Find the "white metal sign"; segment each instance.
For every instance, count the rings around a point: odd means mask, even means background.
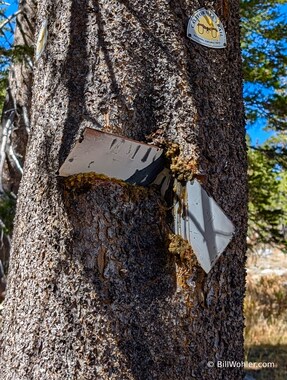
[[[212,10],[202,8],[197,10],[189,20],[187,31],[187,36],[194,41],[202,45],[212,48],[226,48],[226,36],[223,25],[217,16]]]
[[[81,173],[95,172],[113,178],[120,179],[133,184],[142,186],[155,185],[159,186],[162,196],[168,192],[172,184],[170,170],[164,167],[164,158],[162,149],[132,140],[90,128],[86,128],[81,139],[76,144],[59,170],[59,176],[68,176]],[[234,226],[215,201],[204,190],[197,180],[189,181],[184,185],[175,180],[174,193],[175,199],[173,211],[174,215],[174,232],[189,242],[202,268],[208,273],[231,240],[234,233]]]
[[[42,24],[41,29],[40,29],[36,45],[36,62],[40,58],[45,48],[47,41],[48,34],[47,27],[47,20],[45,20]]]
[[[138,142],[130,139],[89,128],[86,128],[83,135],[83,139],[76,143],[75,147],[71,151],[69,155],[61,167],[59,173],[60,176],[67,176],[75,174],[93,172],[114,178],[123,180],[129,183],[144,186],[150,185],[164,168],[164,163],[163,150],[157,147]]]
[[[189,242],[200,264],[206,273],[210,271],[216,261],[232,239],[234,232],[234,227],[232,223],[227,217],[218,205],[213,198],[209,197],[197,180],[187,182],[186,186],[182,187],[178,182],[176,185],[176,200],[174,208],[174,213],[175,233],[179,235]]]

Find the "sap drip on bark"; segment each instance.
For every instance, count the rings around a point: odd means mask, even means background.
[[[171,254],[175,256],[175,260],[177,269],[176,271],[177,275],[177,286],[180,288],[189,288],[192,292],[196,291],[196,279],[199,272],[203,272],[205,274],[200,267],[197,259],[195,255],[189,242],[181,237],[181,235],[171,234],[169,236],[169,243],[168,250]]]
[[[187,181],[192,180],[195,176],[200,174],[198,168],[198,163],[196,158],[187,160],[180,151],[180,148],[178,144],[173,143],[173,144],[168,145],[165,154],[168,159],[169,163],[170,170],[174,178],[175,178],[179,181]]]

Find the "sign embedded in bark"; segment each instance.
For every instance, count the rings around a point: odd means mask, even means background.
[[[233,237],[234,231],[234,226],[215,201],[215,200],[208,195],[197,181],[187,181],[185,187],[176,182],[176,199],[174,207],[174,217],[175,233],[179,235],[189,242],[200,264],[206,273],[210,271],[216,261],[223,252]]]
[[[171,174],[169,169],[165,167],[157,176],[153,182],[152,181],[152,185],[156,185],[159,187],[161,194],[162,198],[164,198],[166,194],[169,190],[171,186],[172,182],[172,179]]]
[[[102,174],[109,177],[123,180],[129,183],[144,186],[150,185],[164,168],[164,163],[163,150],[157,147],[152,146],[119,136],[103,132],[89,128],[86,128],[83,134],[83,138],[77,142],[59,171],[59,176],[69,176],[74,174],[94,172],[98,174]]]
[[[95,173],[122,180],[132,184],[143,186],[155,185],[159,187],[163,197],[171,188],[172,183],[170,170],[164,166],[164,155],[162,149],[119,136],[90,128],[86,128],[81,139],[76,144],[61,167],[59,173],[62,177],[83,173]],[[174,205],[173,209],[174,219],[174,233],[180,236],[189,242],[202,268],[208,273],[231,240],[234,232],[234,226],[214,200],[207,194],[196,180],[182,184],[175,179],[174,194]]]
[[[36,45],[36,54],[35,52],[36,57],[35,58],[37,62],[39,58],[40,58],[45,48],[47,41],[48,34],[47,27],[47,20],[45,20],[42,24],[41,28],[40,29]]]
[[[223,25],[217,16],[212,10],[202,8],[197,10],[189,20],[187,31],[187,36],[194,41],[198,43],[207,47],[214,48],[226,48],[226,36]]]

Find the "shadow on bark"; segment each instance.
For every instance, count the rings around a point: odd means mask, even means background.
[[[139,189],[126,187],[110,181],[99,181],[93,184],[83,184],[80,189],[71,189],[63,191],[63,202],[72,228],[70,245],[65,257],[59,264],[58,270],[60,277],[55,279],[56,284],[53,293],[62,309],[69,328],[68,335],[77,336],[77,340],[84,341],[89,361],[82,367],[98,376],[97,367],[101,364],[110,376],[133,378],[137,380],[160,379],[192,378],[193,374],[202,378],[216,378],[216,374],[207,367],[204,355],[214,356],[218,350],[215,330],[213,326],[216,304],[201,311],[196,295],[186,288],[177,296],[175,259],[169,254],[165,245],[167,238],[165,218],[162,214],[157,195],[149,192],[143,193]],[[150,29],[143,17],[129,1],[120,0],[138,22],[147,37],[151,51],[146,48],[141,50],[142,55],[147,54],[146,58],[136,56],[130,44],[127,48],[132,69],[136,71],[140,60],[140,77],[139,88],[133,101],[134,112],[132,121],[122,127],[122,134],[142,140],[156,128],[154,99],[161,95],[154,96],[154,81],[159,70],[148,66],[155,61],[153,54],[160,51],[168,61],[165,74],[179,69],[181,79],[187,83],[187,97],[192,95],[192,111],[200,120],[196,119],[195,126],[188,126],[182,133],[186,141],[198,144],[201,138],[205,148],[198,150],[204,155],[218,154],[209,136],[208,126],[214,126],[214,141],[219,142],[225,121],[221,118],[226,109],[218,94],[218,82],[223,74],[224,60],[217,62],[220,53],[195,46],[190,50],[190,42],[185,40],[186,18],[184,8],[185,4],[181,3],[177,11],[170,7],[175,19],[181,18],[179,29],[183,39],[182,46],[187,62],[183,59],[180,64],[170,51]],[[88,8],[88,2],[72,1],[70,40],[64,76],[67,84],[69,100],[68,113],[65,123],[60,154],[60,165],[66,157],[84,121],[90,121],[98,128],[104,128],[88,114],[85,103],[85,90],[89,84],[89,53],[87,49],[88,13],[94,11],[98,34],[97,55],[101,51],[109,78],[109,93],[115,95],[122,112],[128,115],[130,111],[119,82],[111,54],[111,41],[107,41],[104,15],[99,1],[93,0],[93,8]],[[209,328],[208,337],[201,340],[199,330],[203,335]],[[210,172],[217,161],[211,156]],[[213,281],[218,282],[218,273],[213,270]],[[74,350],[74,355],[81,361],[81,355]],[[103,98],[103,103],[110,101],[108,96]],[[195,303],[197,315],[192,317]],[[187,115],[188,111],[184,109],[181,116]],[[127,377],[130,370],[133,377]],[[206,63],[206,70],[201,69]],[[167,106],[160,104],[163,109]]]
[[[121,135],[141,141],[146,141],[146,135],[152,132],[155,128],[156,123],[153,110],[154,106],[153,102],[154,84],[150,67],[147,61],[145,61],[141,70],[142,81],[138,85],[137,92],[131,108],[128,104],[117,80],[115,71],[109,51],[107,42],[105,36],[104,21],[100,5],[98,0],[93,0],[94,6],[97,13],[97,19],[99,46],[99,51],[102,50],[104,54],[105,63],[107,67],[111,83],[110,88],[110,93],[116,95],[119,108],[127,115],[126,124],[122,126]],[[131,66],[136,67],[136,64],[139,58],[132,49],[127,46],[122,46],[128,53]]]
[[[166,246],[167,237],[164,232],[164,219],[156,194],[141,189],[139,197],[135,196],[136,189],[127,187],[108,181],[101,181],[97,184],[77,189],[65,195],[66,210],[72,227],[73,234],[67,260],[59,264],[59,273],[65,267],[66,284],[70,290],[65,289],[61,281],[53,293],[60,304],[65,305],[64,314],[68,321],[72,320],[76,335],[80,334],[92,352],[96,346],[105,364],[105,371],[109,371],[109,375],[125,376],[125,370],[132,372],[133,379],[142,380],[157,378],[169,378],[176,370],[183,375],[190,371],[190,368],[180,368],[180,363],[175,361],[176,355],[183,356],[187,349],[182,334],[188,330],[188,318],[180,324],[179,330],[175,332],[175,319],[178,312],[177,307],[173,310],[172,298],[176,290],[175,260],[169,253]],[[77,287],[82,296],[76,300],[72,295]],[[89,359],[99,365],[99,359],[92,353]],[[73,262],[72,267],[77,267],[76,272],[67,267],[67,262]]]
[[[62,143],[59,155],[59,168],[67,157],[83,120],[88,120],[98,128],[101,128],[101,124],[87,112],[85,102],[85,93],[87,81],[87,77],[89,73],[89,67],[87,47],[88,27],[87,29],[88,19],[88,0],[82,1],[73,0],[71,5],[70,30],[70,41],[66,61],[61,69],[61,75],[65,82],[68,90],[68,111],[63,129]]]
[[[63,199],[72,228],[72,234],[69,251],[65,260],[61,261],[56,272],[61,275],[55,279],[52,291],[70,327],[67,336],[73,331],[89,348],[89,363],[106,363],[106,369],[111,375],[117,373],[117,367],[127,367],[127,373],[131,371],[134,379],[143,380],[154,378],[160,373],[165,377],[174,372],[175,367],[180,374],[191,371],[174,362],[175,350],[179,358],[189,348],[184,346],[180,336],[174,340],[174,324],[171,300],[176,290],[175,259],[168,253],[166,245],[167,237],[162,228],[164,221],[158,196],[147,191],[127,188],[107,182],[93,186],[84,186],[78,191],[64,192]],[[60,152],[60,165],[66,157],[79,131],[81,123],[87,116],[85,104],[85,91],[89,69],[86,46],[87,42],[88,2],[72,1],[71,15],[70,44],[68,51],[65,75],[69,97],[68,115],[65,121],[64,130]],[[98,47],[103,52],[111,83],[111,92],[116,93],[119,102],[126,108],[125,101],[121,93],[105,41],[104,25],[98,2],[94,0],[94,9],[98,25]],[[147,125],[152,131],[154,123],[151,103],[143,109],[149,111],[144,128],[137,127],[138,135],[143,137]],[[151,79],[147,70],[142,88],[147,88],[151,99],[153,87]],[[134,101],[135,108],[140,108],[142,93]],[[87,377],[90,370],[96,375],[96,369],[86,363]],[[81,297],[73,297],[73,288],[79,288]],[[124,363],[120,363],[118,358],[111,359],[120,353],[124,356]],[[105,356],[100,361],[95,351]],[[122,368],[117,376],[125,376]],[[95,126],[100,127],[95,120],[90,120]],[[131,134],[128,129],[123,132],[127,135]],[[103,333],[108,339],[99,338]],[[142,197],[137,197],[137,192],[142,193]],[[187,320],[183,325],[188,329]],[[107,342],[110,335],[112,342]],[[113,348],[115,341],[118,348]]]

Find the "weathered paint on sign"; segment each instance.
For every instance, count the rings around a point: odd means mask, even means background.
[[[134,141],[130,139],[89,128],[86,128],[83,134],[83,138],[75,146],[71,151],[69,155],[60,169],[59,176],[67,176],[75,174],[93,172],[117,179],[123,180],[129,183],[144,186],[150,185],[164,168],[164,163],[163,150],[157,147]]]
[[[202,8],[197,10],[189,20],[187,31],[187,36],[194,41],[198,43],[207,47],[214,48],[226,48],[226,36],[224,28],[221,22],[217,16],[212,10]]]
[[[234,226],[215,201],[215,200],[208,195],[201,186],[197,180],[187,182],[186,186],[182,186],[177,181],[176,186],[176,200],[174,208],[174,213],[175,233],[179,235],[189,242],[200,264],[206,273],[208,273],[231,240],[234,233]]]
[[[45,48],[47,41],[48,34],[47,25],[47,20],[44,20],[40,29],[36,45],[36,54],[35,52],[36,57],[35,57],[37,62],[39,58],[40,58]]]

